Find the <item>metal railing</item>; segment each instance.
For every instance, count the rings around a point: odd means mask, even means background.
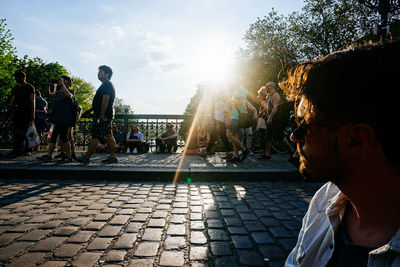
[[[122,132],[124,143],[128,132],[130,132],[132,123],[138,125],[139,131],[142,132],[144,140],[148,143],[150,147],[155,147],[155,140],[157,135],[165,131],[167,122],[172,122],[174,125],[174,129],[178,134],[178,146],[183,147],[185,143],[185,136],[182,136],[182,126],[187,129],[191,126],[186,124],[193,120],[193,115],[179,115],[173,114],[169,115],[161,114],[116,114],[114,121],[117,125],[119,131]],[[76,123],[73,133],[76,146],[84,150],[89,143],[91,134],[90,133],[92,122],[92,117],[82,118]],[[0,149],[8,149],[12,147],[13,134],[12,133],[12,124],[9,120],[6,112],[0,112]],[[42,134],[41,143],[43,145],[48,145],[48,136],[51,125],[52,124],[48,122],[46,129]]]

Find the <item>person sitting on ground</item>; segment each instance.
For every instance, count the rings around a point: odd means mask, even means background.
[[[107,150],[107,146],[106,142],[107,143],[104,137],[103,138],[99,138],[99,139],[96,151],[98,153],[103,153],[107,152],[108,148]]]
[[[46,129],[47,125],[47,121],[46,117],[48,104],[46,100],[42,98],[40,90],[36,90],[35,95],[36,95],[35,100],[36,104],[35,115],[35,123],[36,129],[40,139],[41,141],[43,131]]]
[[[120,152],[122,147],[122,133],[117,130],[117,125],[113,121],[112,126],[112,133],[115,140],[115,150],[116,152]],[[96,152],[102,153],[105,152],[109,152],[107,142],[105,137],[102,138],[99,138],[98,146],[97,147]]]
[[[122,150],[123,136],[121,132],[119,131],[118,130],[117,124],[114,121],[112,124],[112,134],[115,140],[115,151],[117,152],[121,152]]]
[[[61,159],[61,161],[72,162],[69,143],[68,138],[68,128],[74,124],[74,115],[72,109],[72,100],[74,96],[74,90],[72,90],[72,81],[70,77],[66,76],[62,76],[58,81],[57,90],[56,92],[51,92],[51,86],[53,86],[53,82],[50,80],[48,83],[49,96],[54,97],[53,106],[52,112],[50,118],[51,122],[54,124],[54,128],[51,137],[47,154],[37,158],[41,161],[48,162],[52,161],[52,155],[56,147],[57,139],[60,138],[61,146],[62,150],[65,154]]]
[[[202,124],[198,127],[194,126],[194,129],[197,129],[197,131],[194,130],[191,134],[191,136],[190,140],[187,139],[186,143],[186,147],[184,153],[186,155],[198,155],[203,156],[210,139],[210,135],[209,134],[206,130],[206,128],[204,124]]]
[[[137,125],[136,124],[132,124],[131,128],[131,132],[127,134],[126,141],[128,148],[128,153],[142,153],[143,151],[143,135],[139,130]]]
[[[322,58],[302,63],[290,71],[287,80],[279,84],[289,98],[297,101],[296,116],[298,127],[292,134],[292,140],[296,142],[300,156],[300,172],[311,181],[326,182],[314,195],[305,214],[296,245],[286,260],[285,266],[348,266],[391,267],[400,266],[400,193],[400,145],[398,132],[386,118],[397,114],[400,95],[397,66],[400,61],[400,41],[360,46],[354,46],[342,51],[334,52]],[[382,97],[383,91],[386,96],[382,99],[370,99],[378,94]]]
[[[156,151],[161,153],[165,153],[167,151],[168,153],[175,152],[176,152],[177,148],[177,141],[178,135],[173,129],[174,125],[170,122],[169,121],[166,125],[166,131],[160,134],[156,137]]]

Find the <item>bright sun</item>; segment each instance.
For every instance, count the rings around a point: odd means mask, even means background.
[[[234,52],[231,48],[231,46],[225,43],[216,41],[204,41],[195,49],[193,59],[191,63],[192,71],[195,72],[195,76],[202,80],[213,81],[222,81],[227,78],[231,71],[234,59]]]

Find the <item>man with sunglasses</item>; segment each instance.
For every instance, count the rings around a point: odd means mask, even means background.
[[[300,156],[300,172],[309,180],[326,182],[315,194],[310,203],[295,247],[287,258],[285,266],[400,266],[400,146],[398,140],[398,133],[385,118],[396,115],[399,96],[398,68],[393,67],[400,63],[400,41],[355,47],[333,53],[322,58],[303,63],[291,70],[286,81],[279,85],[296,104],[298,127],[292,134],[292,140],[296,142]]]
[[[165,153],[166,151],[169,152],[167,153],[176,152],[177,148],[177,139],[178,135],[173,129],[174,125],[171,123],[169,121],[166,125],[166,131],[160,134],[156,137],[156,151],[161,153]]]

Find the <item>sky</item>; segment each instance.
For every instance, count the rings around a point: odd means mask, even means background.
[[[124,104],[129,104],[136,114],[182,114],[197,89],[197,84],[221,79],[235,60],[235,53],[245,46],[243,38],[250,24],[263,17],[273,8],[281,15],[300,10],[303,5],[302,0],[115,0],[111,1],[95,0],[0,0],[0,18],[5,18],[13,36],[18,56],[40,57],[47,63],[58,62],[67,68],[71,75],[80,77],[97,87],[101,84],[97,77],[98,65],[109,65],[114,73],[111,80],[116,90],[116,97],[123,99]]]

